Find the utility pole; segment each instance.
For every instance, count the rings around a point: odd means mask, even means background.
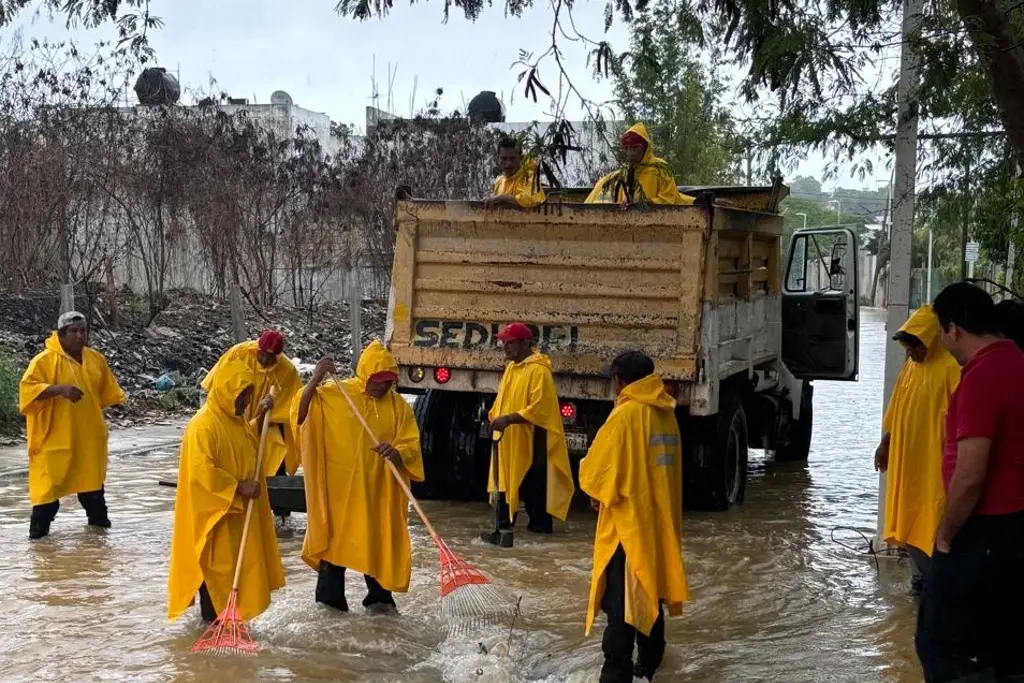
[[[933,231],[931,226],[929,226],[928,231],[927,269],[926,274],[926,283],[927,291],[923,301],[930,304],[932,300],[932,281],[933,259]]]
[[[890,338],[907,320],[909,312],[912,237],[915,212],[915,198],[920,55],[915,48],[921,32],[923,0],[903,0],[901,63],[898,87],[898,120],[895,149],[893,222],[890,243],[890,268],[888,282],[885,370],[884,381],[883,414],[905,358],[902,348]],[[885,525],[886,476],[882,472],[879,477],[876,541],[880,546]]]
[[[229,299],[232,324],[232,331],[235,344],[245,341],[247,335],[242,307],[241,287],[237,281],[233,283]]]

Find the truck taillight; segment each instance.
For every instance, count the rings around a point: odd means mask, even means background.
[[[449,382],[451,378],[451,370],[446,367],[439,367],[434,370],[434,378],[437,384],[445,384]]]
[[[421,367],[414,367],[409,370],[408,374],[411,381],[415,383],[419,383],[423,381],[425,377],[425,370]]]
[[[560,407],[560,412],[564,422],[571,424],[574,423],[577,417],[577,409],[574,403],[570,402],[563,402]]]

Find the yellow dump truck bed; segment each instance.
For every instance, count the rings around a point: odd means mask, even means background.
[[[650,354],[663,378],[695,385],[709,380],[707,361],[714,359],[713,380],[740,355],[737,369],[774,359],[778,353],[780,216],[772,211],[779,195],[778,188],[761,192],[762,210],[703,206],[661,206],[625,211],[611,205],[589,205],[554,201],[530,211],[487,209],[477,202],[399,200],[396,210],[397,235],[387,336],[390,347],[401,367],[401,388],[441,388],[433,370],[447,367],[450,375],[444,389],[484,392],[495,390],[505,362],[494,336],[507,322],[520,321],[532,325],[543,349],[551,357],[561,397],[607,398],[608,384],[598,370],[623,349],[638,348]]]

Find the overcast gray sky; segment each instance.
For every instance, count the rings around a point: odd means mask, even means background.
[[[334,120],[364,128],[365,107],[372,103],[372,77],[376,74],[379,107],[388,108],[388,66],[395,72],[390,109],[402,116],[422,107],[437,87],[444,88],[443,109],[462,109],[465,102],[481,90],[493,90],[503,96],[509,121],[548,120],[548,102],[527,100],[516,80],[520,68],[512,66],[522,50],[542,53],[550,42],[552,7],[542,0],[520,19],[506,18],[499,2],[473,24],[456,14],[444,25],[441,0],[431,0],[410,6],[399,0],[390,18],[363,22],[342,18],[333,12],[334,0],[152,0],[153,13],[164,20],[164,27],[150,35],[160,65],[179,73],[184,89],[207,89],[211,77],[217,80],[218,90],[266,103],[274,90],[286,90],[298,106],[326,113]],[[85,45],[114,35],[113,28],[69,31],[43,17],[24,12],[13,26],[0,33],[0,40],[8,40],[16,29],[26,38],[72,39]],[[569,74],[589,98],[600,102],[611,98],[610,84],[594,81],[587,68],[585,47],[562,40],[562,47]],[[574,16],[578,30],[589,36],[603,36],[603,2],[577,3]],[[815,155],[786,175],[821,175],[825,160]],[[557,68],[550,58],[542,66],[540,74],[549,88],[557,87]],[[624,49],[629,42],[625,27],[614,26],[608,37],[616,49]],[[583,113],[576,101],[570,101],[566,114],[582,118]],[[837,181],[848,187],[860,187],[862,183],[842,177]],[[876,175],[884,182],[889,174],[883,170]],[[875,180],[863,184],[875,188]],[[410,105],[415,83],[415,101]]]

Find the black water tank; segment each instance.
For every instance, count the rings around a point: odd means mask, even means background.
[[[482,121],[488,123],[504,122],[505,118],[503,108],[501,103],[493,91],[483,91],[469,101],[467,112],[470,119]]]
[[[144,70],[140,75],[135,83],[134,90],[141,105],[168,105],[175,104],[180,96],[180,87],[176,78],[160,67],[152,67]]]

